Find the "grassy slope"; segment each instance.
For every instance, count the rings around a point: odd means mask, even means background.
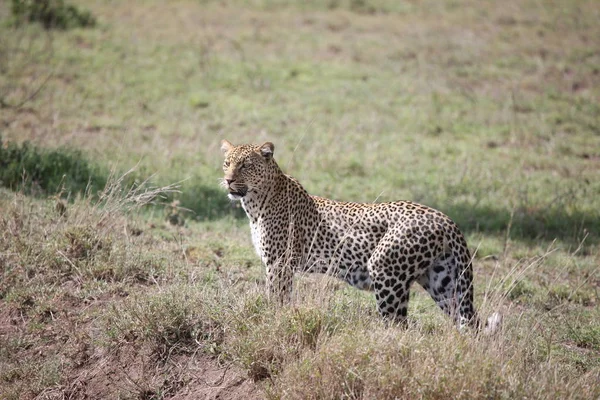
[[[53,71],[42,92],[20,110],[2,109],[4,139],[29,140],[46,147],[69,146],[83,150],[94,162],[126,169],[139,162],[139,174],[157,173],[164,183],[191,177],[183,184],[182,203],[197,212],[184,229],[170,228],[150,217],[112,215],[106,230],[98,230],[98,210],[83,200],[73,206],[76,217],[57,218],[50,203],[2,193],[2,315],[15,324],[2,330],[6,360],[0,369],[4,395],[14,395],[29,386],[34,394],[44,390],[71,390],[75,382],[87,382],[78,370],[91,362],[77,359],[76,345],[88,348],[90,360],[110,360],[112,347],[140,346],[161,368],[137,378],[138,385],[121,387],[123,396],[144,391],[167,396],[194,382],[174,367],[200,350],[243,368],[273,397],[477,397],[481,396],[582,397],[599,395],[600,315],[598,311],[600,212],[599,9],[593,1],[515,2],[339,2],[336,8],[314,0],[296,8],[274,1],[237,2],[106,2],[81,2],[99,16],[100,28],[43,34],[34,27],[21,31],[4,30],[2,46],[17,55],[3,61],[0,95],[15,103]],[[433,205],[450,214],[465,231],[478,259],[476,263],[477,300],[486,311],[501,306],[507,328],[501,338],[479,340],[456,336],[428,298],[418,290],[410,307],[415,326],[407,332],[382,329],[376,320],[371,297],[325,280],[300,278],[297,306],[278,310],[263,302],[260,292],[261,267],[253,254],[244,221],[231,216],[216,183],[220,173],[219,139],[225,137],[234,142],[274,141],[280,166],[303,182],[310,192],[345,200],[367,201],[407,198]],[[126,232],[131,223],[144,232],[139,238]],[[505,302],[496,299],[519,278]],[[36,50],[17,53],[11,46],[27,47],[31,42]]]

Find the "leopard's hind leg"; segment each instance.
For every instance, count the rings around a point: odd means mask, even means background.
[[[410,286],[417,277],[423,274],[429,265],[433,262],[432,251],[428,251],[419,241],[419,235],[415,234],[412,228],[404,228],[389,230],[380,241],[368,261],[368,269],[374,289],[379,313],[386,319],[404,323],[406,322]]]

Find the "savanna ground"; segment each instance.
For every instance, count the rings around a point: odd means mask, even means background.
[[[593,1],[467,1],[315,0],[288,4],[283,1],[119,1],[73,1],[97,18],[95,27],[48,31],[38,24],[15,24],[8,1],[0,5],[0,203],[0,398],[251,398],[296,399],[599,398],[600,388],[600,3]],[[493,336],[460,335],[422,289],[411,296],[409,329],[386,328],[376,314],[373,296],[326,277],[298,276],[293,304],[279,308],[265,300],[263,269],[253,251],[246,219],[218,187],[222,161],[218,143],[225,137],[235,143],[273,141],[279,166],[302,182],[309,192],[341,200],[363,201],[414,200],[443,210],[461,226],[475,255],[476,302],[483,318],[497,310],[504,316],[501,332]],[[178,193],[167,187],[162,198],[158,188],[177,182]]]

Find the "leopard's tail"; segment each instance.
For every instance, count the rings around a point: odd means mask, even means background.
[[[497,312],[495,312],[487,319],[483,332],[486,335],[492,335],[496,333],[500,330],[502,323],[502,319],[503,319],[501,314]]]
[[[455,270],[456,277],[455,277],[458,305],[458,318],[459,326],[469,325],[476,330],[486,335],[490,335],[499,331],[502,323],[502,315],[496,311],[490,315],[484,323],[480,319],[478,313],[475,309],[474,301],[473,280],[474,276],[473,271],[473,259],[470,253],[464,236],[459,234],[459,245],[455,247],[450,244],[454,242],[447,236],[444,243],[445,251],[454,254],[461,254],[455,259],[457,267]]]

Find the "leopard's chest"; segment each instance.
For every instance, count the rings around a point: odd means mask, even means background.
[[[257,254],[261,259],[264,264],[266,261],[266,255],[264,238],[263,237],[265,233],[265,227],[262,219],[258,219],[254,221],[250,220],[251,237],[254,249]]]

